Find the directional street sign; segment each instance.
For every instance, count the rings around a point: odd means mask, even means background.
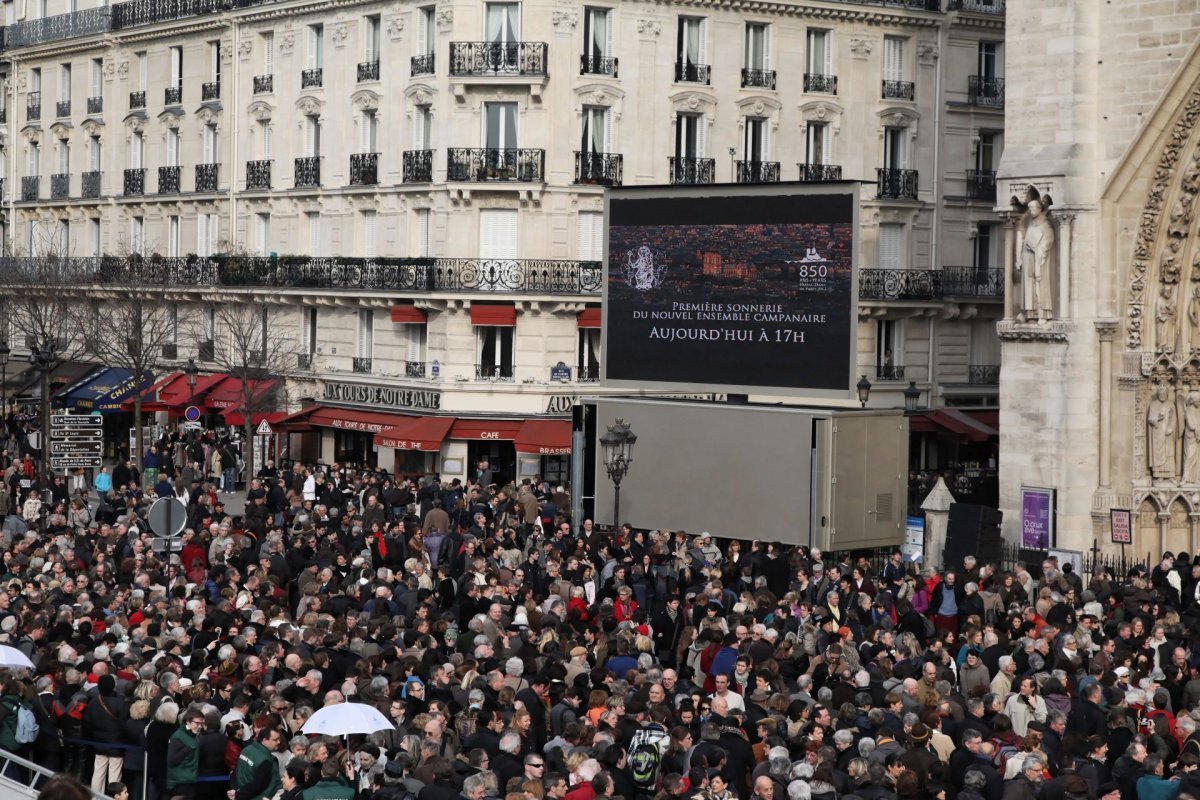
[[[51,440],[51,455],[78,456],[94,455],[99,456],[102,454],[102,442],[64,442]]]
[[[64,441],[75,441],[84,442],[101,441],[103,437],[103,432],[99,429],[70,429],[65,431],[61,430],[52,430],[51,438]]]
[[[83,467],[100,467],[103,463],[103,417],[96,415],[55,414],[51,416],[50,443],[51,466],[55,469],[65,469]]]
[[[62,427],[63,428],[101,428],[103,424],[103,418],[100,416],[88,414],[86,415],[52,415],[51,420],[51,426],[54,428]]]
[[[51,468],[61,470],[61,469],[84,468],[100,466],[102,464],[102,460],[96,457],[89,456],[81,457],[51,456]]]

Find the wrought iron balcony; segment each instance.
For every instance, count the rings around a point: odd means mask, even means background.
[[[969,199],[995,202],[997,194],[996,175],[995,170],[966,170],[966,195]]]
[[[842,180],[842,170],[840,165],[818,164],[799,163],[799,180],[805,182],[814,182],[837,181]]]
[[[578,365],[575,372],[576,378],[576,382],[583,383],[590,383],[599,382],[600,378],[600,369],[599,365]]]
[[[583,54],[580,57],[580,75],[600,75],[609,76],[614,78],[618,77],[619,60],[615,57],[605,57]]]
[[[450,42],[450,76],[516,76],[547,77],[547,44],[543,42]]]
[[[112,30],[120,30],[173,20],[221,12],[227,6],[235,5],[225,0],[130,0],[113,5]],[[235,4],[240,6],[257,4],[239,1]]]
[[[214,101],[220,99],[221,93],[221,84],[218,80],[211,82],[206,82],[202,84],[201,97],[202,101]]]
[[[124,170],[123,179],[123,194],[126,196],[139,196],[145,194],[145,168],[130,168]]]
[[[995,15],[1004,15],[1006,10],[1005,8],[1006,4],[1005,0],[950,0],[948,10],[968,12]]]
[[[922,269],[860,269],[859,274],[859,299],[918,301],[940,300],[942,296],[942,273],[936,270]]]
[[[378,59],[373,61],[362,62],[357,65],[357,82],[379,81],[380,77],[380,63]]]
[[[402,179],[403,183],[427,183],[432,182],[432,173],[433,169],[432,150],[412,150],[403,152]]]
[[[882,168],[877,170],[877,198],[883,198],[916,200],[918,191],[917,170]]]
[[[297,354],[297,368],[301,370],[310,370],[312,367],[313,354],[309,353]]]
[[[181,168],[178,166],[162,166],[158,168],[158,194],[177,194],[180,190],[180,174]]]
[[[4,31],[4,46],[9,49],[40,44],[93,34],[107,32],[110,28],[111,9],[105,6],[85,10],[24,21],[6,27]]]
[[[890,381],[903,381],[905,378],[905,370],[904,366],[893,365],[889,364],[877,364],[875,372],[877,380]]]
[[[478,380],[494,382],[510,382],[514,381],[514,367],[511,365],[490,365],[477,364],[475,367],[475,379]]]
[[[71,116],[71,100],[60,100],[56,102],[56,118],[67,118]]]
[[[997,108],[1004,108],[1004,79],[1000,78],[971,75],[968,80],[968,88],[969,102],[973,105],[980,107]]]
[[[889,99],[911,101],[915,100],[915,85],[913,82],[905,81],[884,80],[882,83],[882,99]]]
[[[410,76],[431,75],[435,73],[435,53],[431,52],[423,54],[412,56],[410,62]]]
[[[743,68],[741,71],[741,86],[744,88],[761,88],[773,90],[776,89],[776,71],[774,70]]]
[[[247,169],[246,190],[269,190],[271,187],[271,170],[272,160],[263,160],[247,161]]]
[[[946,266],[942,268],[942,281],[945,297],[971,298],[982,300],[1003,300],[1005,292],[1003,269],[967,266],[962,267]]]
[[[41,114],[41,94],[39,90],[38,92],[29,92],[27,95],[27,100],[26,104],[28,120],[40,120]]]
[[[837,75],[832,75],[809,73],[804,73],[804,92],[813,93],[837,94]]]
[[[129,95],[129,106],[131,110],[146,108],[146,93],[143,89],[138,91],[131,91]]]
[[[675,64],[675,82],[699,83],[709,85],[711,76],[711,68],[709,65],[699,64],[684,60],[678,60]]]
[[[101,194],[101,177],[102,173],[99,171],[88,171],[81,174],[81,197],[90,199],[99,198]]]
[[[218,191],[219,163],[195,164],[195,191],[200,192],[214,192]]]
[[[999,384],[1000,365],[968,365],[968,383],[972,385],[978,385],[995,386]]]
[[[87,114],[99,114],[103,112],[103,96],[88,97],[86,102]]]
[[[670,179],[671,184],[687,185],[708,184],[714,183],[715,169],[715,160],[710,158],[682,157],[669,157]]]
[[[494,149],[490,148],[449,148],[447,160],[447,181],[493,182],[539,182],[543,181],[545,151],[541,149],[517,148]]]
[[[254,76],[253,81],[253,94],[273,93],[273,74],[262,75]]]
[[[164,89],[164,101],[166,105],[178,105],[182,103],[182,85],[176,86],[169,86]]]
[[[197,350],[197,357],[202,361],[212,361],[215,357],[215,342],[211,340],[206,340],[198,343]]]
[[[66,199],[69,195],[70,177],[69,173],[58,173],[50,175],[51,193],[51,199]]]
[[[737,160],[735,164],[735,177],[737,183],[763,183],[780,182],[780,162],[755,161],[751,160]]]
[[[427,363],[416,361],[406,361],[405,364],[404,376],[410,378],[425,378],[427,374]]]
[[[39,199],[40,193],[40,176],[36,175],[23,176],[21,180],[21,201],[35,201]]]
[[[354,373],[365,374],[370,374],[372,371],[372,359],[364,357],[356,357],[352,359],[352,370]]]
[[[622,186],[623,172],[623,154],[575,151],[575,184],[581,184],[611,186]]]
[[[321,157],[317,156],[297,157],[294,162],[294,187],[319,187],[321,183]]]
[[[350,155],[350,185],[364,186],[378,184],[378,153],[356,153]]]
[[[301,78],[301,88],[314,88],[323,86],[323,68],[310,68],[302,71]]]

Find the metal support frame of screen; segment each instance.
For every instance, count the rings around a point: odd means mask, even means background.
[[[604,385],[622,388],[660,390],[678,392],[725,392],[733,394],[747,394],[804,397],[824,400],[853,401],[855,397],[857,327],[858,313],[858,259],[860,254],[859,209],[859,185],[854,181],[818,184],[784,183],[772,185],[714,185],[679,187],[654,186],[650,187],[623,187],[606,191],[604,210],[605,232],[603,246],[603,308],[601,377]],[[846,385],[835,388],[823,388],[799,386],[778,386],[724,381],[715,375],[709,381],[636,380],[614,379],[609,376],[608,364],[610,324],[609,272],[610,224],[613,203],[628,200],[650,200],[655,199],[702,202],[707,198],[789,197],[790,196],[833,196],[850,198],[851,215],[851,269],[848,301],[850,305],[846,349]]]

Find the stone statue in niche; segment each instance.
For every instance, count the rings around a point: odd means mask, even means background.
[[[1191,286],[1191,293],[1188,310],[1188,317],[1190,325],[1190,350],[1193,352],[1200,350],[1200,282],[1194,282]]]
[[[1161,353],[1173,353],[1175,349],[1177,308],[1174,290],[1174,285],[1165,283],[1161,285],[1160,295],[1156,302],[1155,313],[1155,327],[1157,351]]]
[[[1022,215],[1014,278],[1020,285],[1020,308],[1017,317],[1018,322],[1045,322],[1054,318],[1054,291],[1057,269],[1056,244],[1057,235],[1049,210],[1053,200],[1047,195],[1041,195],[1035,187],[1029,186],[1024,202],[1015,197],[1011,201],[1013,209]]]
[[[1146,414],[1147,462],[1151,478],[1158,480],[1170,480],[1175,478],[1177,463],[1175,449],[1177,422],[1175,405],[1170,395],[1169,385],[1160,382],[1154,389],[1154,394],[1148,405]]]
[[[1168,233],[1172,236],[1181,238],[1186,236],[1192,217],[1194,195],[1189,193],[1183,193],[1177,200],[1170,214],[1170,221],[1168,229]]]
[[[1196,150],[1193,154],[1193,158],[1184,172],[1181,179],[1182,187],[1186,192],[1195,193],[1200,190],[1200,150]]]
[[[1186,396],[1183,414],[1184,418],[1183,432],[1182,481],[1192,483],[1200,482],[1200,392],[1193,386]]]

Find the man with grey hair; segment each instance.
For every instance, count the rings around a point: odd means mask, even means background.
[[[1013,691],[1013,680],[1017,671],[1017,664],[1011,656],[1006,655],[999,658],[998,662],[999,670],[991,682],[991,691],[1004,698]]]
[[[1041,793],[1040,785],[1042,780],[1042,761],[1036,755],[1026,755],[1021,764],[1020,773],[1013,779],[1006,781],[1003,793],[1002,800],[1038,800]]]

